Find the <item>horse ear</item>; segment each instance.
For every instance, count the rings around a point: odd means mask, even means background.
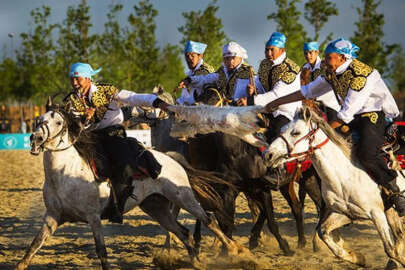
[[[51,109],[52,105],[52,100],[51,96],[48,96],[48,99],[46,105],[45,104],[46,112],[47,112]]]
[[[308,107],[304,107],[303,110],[303,118],[305,121],[309,121],[311,118],[311,109]]]

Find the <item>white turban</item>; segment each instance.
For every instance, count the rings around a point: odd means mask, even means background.
[[[233,56],[237,56],[243,58],[241,59],[246,59],[248,58],[247,51],[241,46],[238,43],[234,42],[230,42],[223,47],[223,49],[222,53],[223,57]]]

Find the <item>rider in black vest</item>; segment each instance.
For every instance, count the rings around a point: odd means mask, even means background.
[[[270,111],[282,104],[292,102],[306,98],[315,98],[330,91],[334,93],[341,106],[340,110],[337,115],[338,120],[331,123],[332,127],[345,133],[349,126],[357,131],[360,138],[357,148],[357,155],[362,165],[375,181],[392,192],[391,199],[400,217],[405,215],[405,200],[396,182],[397,173],[388,167],[380,152],[386,125],[385,117],[393,119],[399,115],[399,110],[392,95],[377,70],[355,59],[359,48],[348,40],[341,38],[328,45],[325,51],[328,68],[326,73],[307,85],[302,86],[301,90],[273,101],[266,105],[266,109]]]
[[[91,165],[95,164],[95,170],[100,181],[111,178],[113,186],[112,196],[114,191],[120,195],[118,199],[118,208],[119,212],[115,211],[110,217],[110,221],[122,223],[122,213],[127,197],[132,194],[132,189],[131,183],[124,182],[122,171],[129,166],[134,173],[139,172],[144,173],[155,179],[160,174],[161,166],[149,151],[146,151],[142,145],[132,138],[126,138],[125,129],[120,125],[124,119],[123,113],[119,107],[118,102],[132,106],[141,106],[158,107],[165,110],[169,106],[155,95],[151,94],[139,94],[126,90],[119,91],[115,86],[108,84],[104,84],[94,83],[91,78],[101,70],[94,71],[89,64],[81,63],[76,63],[72,65],[69,74],[73,91],[65,99],[67,108],[84,123],[86,130],[91,130],[98,138],[95,146],[96,150],[96,156],[90,161]],[[119,184],[123,184],[125,188],[119,191]],[[128,182],[132,182],[132,177]]]

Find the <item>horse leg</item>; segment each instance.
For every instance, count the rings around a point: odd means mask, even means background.
[[[181,225],[175,218],[170,210],[170,205],[168,199],[161,195],[157,194],[154,194],[147,197],[140,205],[141,209],[160,224],[166,230],[173,233],[180,239],[187,249],[188,253],[194,263],[197,253],[193,246],[193,241],[192,236],[189,232],[188,229]]]
[[[290,207],[296,221],[296,226],[298,234],[298,248],[302,248],[306,246],[306,241],[304,229],[303,205],[303,201],[299,200],[301,201],[297,204],[293,202],[290,196],[289,191],[289,185],[287,184],[280,187],[280,191],[283,196],[288,203]],[[305,198],[305,194],[301,195]],[[300,189],[301,191],[301,186]]]
[[[36,236],[32,242],[30,246],[22,260],[20,261],[16,267],[17,270],[22,270],[27,268],[32,258],[36,253],[42,246],[47,239],[54,233],[58,226],[58,222],[56,218],[47,212],[44,217],[44,221],[41,229]]]
[[[193,239],[194,237],[194,242],[195,242],[194,246],[198,253],[199,253],[201,241],[201,221],[198,219],[197,218],[194,230]]]
[[[249,242],[249,249],[252,250],[258,246],[258,241],[260,237],[260,234],[263,228],[266,218],[266,216],[262,209],[259,209],[257,219],[256,217],[256,221],[251,231]]]
[[[259,206],[263,210],[267,220],[267,224],[270,231],[275,237],[277,240],[280,248],[284,254],[291,257],[294,253],[290,248],[288,242],[284,239],[282,237],[279,232],[279,229],[274,217],[274,209],[272,199],[271,192],[265,192],[257,191],[248,195],[255,199]]]
[[[383,243],[386,254],[395,262],[399,262],[405,268],[405,257],[403,256],[404,244],[402,223],[395,213],[393,213],[394,209],[388,210],[385,214],[382,210],[378,210],[372,211],[371,216],[372,216],[372,220],[375,225]],[[394,220],[394,214],[398,221]],[[399,225],[401,227],[394,228]]]
[[[172,203],[170,203],[170,210],[174,218],[177,220],[179,212],[180,212],[180,208],[176,205]],[[166,239],[164,245],[165,249],[166,249],[170,250],[171,246],[171,236],[169,231],[166,231]]]
[[[96,215],[92,215],[87,218],[87,220],[91,228],[95,242],[97,255],[101,262],[102,268],[104,270],[110,269],[107,258],[107,251],[105,246],[103,230],[101,222],[100,216]]]
[[[346,250],[342,245],[344,241],[339,241],[339,243],[335,242],[333,235],[333,231],[347,224],[351,223],[351,220],[347,216],[334,212],[333,211],[330,215],[325,218],[318,229],[318,233],[320,237],[326,244],[335,256],[352,263],[364,266],[366,265],[365,258],[362,254],[351,251]]]
[[[230,255],[236,255],[242,253],[250,254],[249,250],[243,247],[226,235],[220,228],[218,224],[214,218],[207,215],[195,198],[191,190],[190,189],[188,193],[186,188],[182,193],[181,197],[174,201],[176,203],[182,208],[190,213],[202,222],[212,231],[225,247]],[[234,206],[235,196],[230,196],[230,194],[227,195],[228,201]],[[232,208],[232,218],[234,215],[234,208],[231,207],[228,209]],[[232,233],[232,228],[228,232]],[[233,197],[233,200],[228,200],[232,197]],[[229,229],[229,225],[225,227]]]

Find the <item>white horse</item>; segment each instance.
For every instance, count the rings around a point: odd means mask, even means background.
[[[313,165],[322,179],[321,189],[326,208],[319,222],[317,233],[335,255],[340,258],[359,265],[365,265],[365,258],[362,254],[351,251],[343,247],[343,240],[339,237],[339,241],[335,241],[332,232],[354,220],[371,220],[374,224],[383,243],[385,251],[390,259],[386,268],[398,263],[405,267],[404,244],[404,231],[402,222],[393,208],[385,209],[380,190],[378,186],[362,168],[351,154],[350,146],[338,135],[332,129],[326,122],[309,109],[305,109],[296,119],[283,128],[281,136],[272,143],[268,151],[268,157],[271,164],[276,167],[288,160],[312,158]],[[405,179],[399,174],[397,181],[403,191]]]
[[[87,161],[80,156],[74,144],[76,140],[68,128],[74,121],[70,120],[70,115],[61,110],[55,109],[42,115],[38,126],[31,137],[31,152],[37,154],[44,149],[44,159],[45,181],[43,189],[43,196],[46,208],[42,228],[33,241],[22,260],[17,265],[16,269],[23,269],[27,268],[34,254],[40,249],[43,244],[63,222],[87,222],[92,230],[96,245],[96,251],[103,269],[109,269],[100,216],[103,210],[107,206],[110,189],[106,183],[96,183],[94,174]],[[206,215],[194,196],[185,171],[176,161],[164,154],[154,150],[150,150],[153,155],[162,166],[161,172],[157,179],[146,178],[141,181],[137,179],[133,181],[134,190],[133,194],[127,201],[125,207],[126,212],[138,206],[167,230],[175,234],[184,244],[195,265],[200,265],[196,260],[196,251],[193,246],[193,240],[187,229],[179,224],[172,215],[169,208],[170,202],[187,211],[206,224],[224,244],[228,249],[229,254],[234,255],[246,250],[235,242],[224,235],[215,221]]]

